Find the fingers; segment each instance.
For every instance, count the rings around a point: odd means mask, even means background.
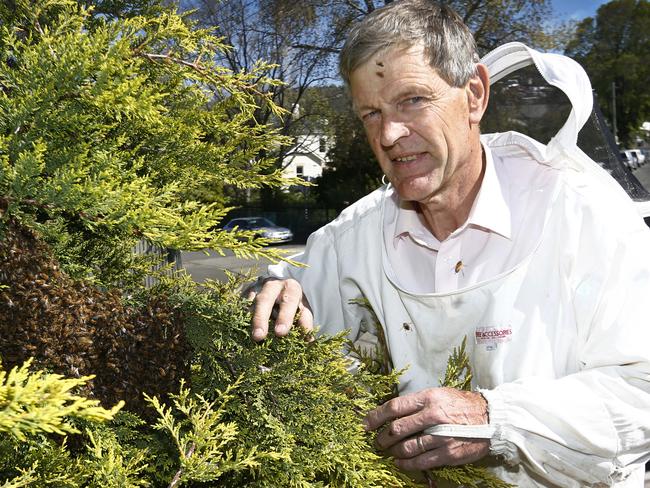
[[[417,451],[413,442],[410,438],[416,438],[426,428],[439,424],[487,424],[487,403],[480,393],[456,390],[449,388],[429,388],[419,392],[392,399],[369,413],[366,417],[366,425],[368,429],[376,429],[386,424],[385,428],[378,433],[375,442],[380,449],[387,450],[397,457],[412,457]],[[433,449],[438,448],[431,439],[433,436],[424,436]],[[439,436],[440,440],[446,437]]]
[[[415,448],[411,443],[406,447],[395,448],[402,452],[417,453],[413,456],[400,458],[396,456],[395,463],[399,468],[407,471],[416,470],[425,470],[441,466],[453,466],[477,461],[489,453],[489,441],[482,439],[467,439],[447,438],[428,435],[423,435],[420,449],[417,445],[417,439]]]
[[[295,317],[302,299],[302,289],[296,280],[287,280],[281,282],[283,285],[277,297],[276,302],[279,307],[274,329],[276,336],[283,336],[287,335],[292,326]]]
[[[254,341],[261,341],[267,337],[269,330],[269,323],[277,304],[277,315],[274,326],[274,333],[278,336],[285,336],[291,328],[296,314],[300,309],[300,316],[298,322],[307,333],[313,329],[313,316],[308,304],[302,293],[302,288],[296,280],[289,279],[287,280],[269,280],[265,282],[262,288],[257,294],[249,292],[249,298],[254,299],[253,305],[252,330],[251,334]]]
[[[423,392],[411,394],[392,399],[366,414],[365,422],[367,430],[375,430],[387,422],[409,415],[413,414],[421,410],[425,405],[424,399],[422,395]],[[399,424],[392,433],[395,435],[401,435],[402,438],[414,432],[404,434]]]
[[[252,302],[255,298],[257,294],[257,293],[254,286],[251,286],[246,292],[245,290],[246,295],[246,299],[251,301]]]
[[[262,340],[268,335],[269,320],[271,316],[277,295],[282,287],[281,282],[273,281],[267,281],[262,288],[257,294],[253,293],[249,295],[254,298],[253,306],[252,329],[252,336],[253,340],[258,341]]]
[[[481,394],[477,392],[463,391],[451,388],[430,388],[416,393],[407,395],[390,400],[367,414],[365,421],[368,430],[375,430],[385,423],[397,424],[393,427],[392,434],[404,437],[429,426],[439,424],[488,424],[487,403]],[[418,412],[423,414],[408,418]]]
[[[419,433],[414,436],[408,438],[386,450],[385,453],[397,459],[410,459],[421,455],[428,451],[431,451],[443,447],[444,443],[448,438],[434,436],[426,434]]]
[[[422,434],[423,430],[433,425],[442,424],[486,424],[488,420],[487,415],[487,404],[480,393],[460,391],[449,388],[430,388],[417,393],[393,399],[369,413],[366,418],[367,429],[376,429],[386,424],[385,428],[378,433],[375,441],[378,447],[401,461],[398,465],[404,469],[423,469],[443,465],[455,465],[473,461],[487,455],[489,448],[489,440],[467,439]]]
[[[308,334],[312,332],[314,327],[314,323],[313,314],[306,298],[304,295],[299,306],[299,310],[300,314],[298,319],[298,323],[304,331],[304,332]]]
[[[399,418],[389,423],[377,436],[375,441],[378,447],[383,450],[388,449],[403,440],[420,432],[424,429],[431,426],[431,422],[428,421],[426,416],[421,410],[414,414]]]

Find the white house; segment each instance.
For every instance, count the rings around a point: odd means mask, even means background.
[[[327,163],[326,159],[327,151],[330,149],[328,136],[320,134],[312,134],[297,136],[295,144],[286,155],[283,162],[283,175],[286,177],[299,177],[309,181],[321,176],[324,168]]]
[[[647,121],[642,124],[641,129],[643,131],[646,144],[650,143],[650,121]]]

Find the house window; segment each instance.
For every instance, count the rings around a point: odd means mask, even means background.
[[[304,168],[301,164],[300,166],[296,166],[296,176],[298,177],[302,177],[304,174]]]
[[[323,153],[326,152],[326,141],[324,137],[321,137],[319,140],[319,152]]]

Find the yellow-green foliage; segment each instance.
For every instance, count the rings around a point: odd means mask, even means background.
[[[190,389],[184,386],[164,404],[165,398],[148,398],[159,419],[150,426],[130,413],[97,410],[92,401],[72,397],[80,409],[62,409],[58,423],[51,419],[53,409],[62,403],[45,388],[25,397],[28,404],[37,403],[46,415],[34,420],[34,429],[25,428],[15,415],[4,420],[4,430],[20,433],[0,439],[0,482],[22,483],[30,480],[30,486],[101,487],[206,487],[337,487],[346,488],[413,487],[417,484],[398,471],[392,463],[374,451],[372,434],[365,432],[361,419],[393,390],[397,374],[373,374],[362,368],[354,373],[349,372],[350,360],[342,355],[345,343],[343,335],[310,340],[297,330],[288,337],[257,344],[248,338],[250,318],[247,303],[233,291],[232,284],[210,285],[203,291],[187,285],[176,288],[174,297],[188,319],[188,337],[195,349]],[[11,380],[11,385],[53,380],[52,376],[17,368],[19,381]],[[84,381],[55,378],[68,388]]]
[[[258,468],[264,459],[273,461],[289,458],[287,454],[274,452],[260,453],[257,446],[252,446],[247,450],[238,445],[239,430],[236,423],[222,420],[227,403],[237,397],[235,392],[240,382],[234,382],[224,393],[216,392],[217,400],[210,402],[200,395],[192,395],[189,389],[182,387],[178,395],[171,395],[174,406],[167,408],[156,398],[148,398],[160,417],[154,428],[166,432],[172,437],[179,456],[179,468],[172,481],[179,484],[191,480],[203,482],[216,481],[226,472],[239,471],[250,471],[254,468]]]
[[[365,432],[362,422],[364,415],[390,395],[397,380],[397,374],[374,374],[362,368],[353,374],[349,370],[352,361],[342,355],[346,342],[343,334],[333,337],[307,338],[297,327],[286,339],[271,339],[256,345],[250,338],[250,313],[246,304],[228,285],[213,283],[203,294],[187,296],[183,308],[193,311],[187,325],[188,339],[195,349],[196,359],[192,385],[209,401],[217,400],[212,392],[228,391],[232,398],[223,405],[222,420],[238,425],[240,447],[246,453],[255,448],[265,453],[276,453],[276,458],[261,458],[259,467],[253,472],[231,472],[221,479],[222,486],[237,487],[242,486],[266,488],[285,487],[408,487],[416,485],[397,470],[392,463],[375,452],[371,435]]]
[[[60,434],[80,432],[71,422],[72,419],[81,419],[93,421],[103,421],[112,419],[123,406],[123,401],[109,410],[100,407],[98,401],[84,398],[73,393],[74,389],[86,383],[92,376],[77,378],[65,378],[57,374],[46,374],[39,371],[29,373],[30,360],[20,368],[14,368],[8,372],[0,369],[0,432],[10,433],[19,440],[24,441],[27,435],[42,433],[53,433]]]
[[[80,460],[87,479],[87,483],[93,486],[105,488],[131,488],[148,487],[152,484],[142,475],[146,465],[145,461],[147,457],[147,450],[124,450],[113,436],[102,437],[87,429],[86,433],[88,440],[86,457]]]
[[[206,189],[230,185],[242,188],[276,187],[287,183],[266,155],[285,142],[273,128],[256,123],[254,116],[255,103],[262,100],[271,111],[280,112],[266,94],[278,83],[264,76],[269,66],[260,62],[252,72],[234,73],[214,63],[215,54],[229,48],[208,30],[195,28],[186,18],[169,9],[160,9],[159,15],[118,18],[93,15],[93,11],[66,0],[15,1],[15,7],[0,6],[0,217],[13,219],[44,234],[62,266],[71,276],[91,278],[102,284],[127,283],[138,265],[130,250],[141,237],[161,246],[187,250],[228,248],[241,255],[262,254],[276,259],[281,255],[248,232],[237,234],[219,231],[217,226],[229,209],[223,198],[205,200]]]
[[[467,391],[471,390],[472,372],[469,357],[466,351],[466,347],[467,337],[465,337],[459,347],[453,349],[451,354],[448,359],[444,378],[440,380],[440,386],[454,388]]]
[[[70,454],[65,435],[81,434],[80,424],[95,425],[113,420],[125,403],[121,401],[111,409],[101,408],[97,400],[85,398],[73,392],[93,377],[65,378],[60,375],[30,370],[31,360],[22,366],[13,368],[8,372],[0,368],[0,429],[5,435],[0,442],[0,481],[4,481],[3,488],[50,486],[75,488],[81,486],[96,486],[120,488],[125,487],[148,486],[148,484],[128,481],[139,473],[138,465],[144,457],[143,453],[131,452],[128,461],[116,451],[116,446],[95,438],[90,430],[84,429],[92,448],[86,457],[78,458]]]

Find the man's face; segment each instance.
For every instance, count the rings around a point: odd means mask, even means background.
[[[408,48],[398,48],[377,54],[353,72],[350,79],[350,88],[355,109],[363,121],[368,139],[382,169],[396,189],[401,199],[419,202],[423,204],[432,202],[443,192],[468,173],[463,165],[476,164],[476,151],[478,145],[480,165],[480,147],[478,143],[478,123],[483,112],[477,114],[470,82],[467,87],[455,88],[446,83],[425,60],[421,45]]]

